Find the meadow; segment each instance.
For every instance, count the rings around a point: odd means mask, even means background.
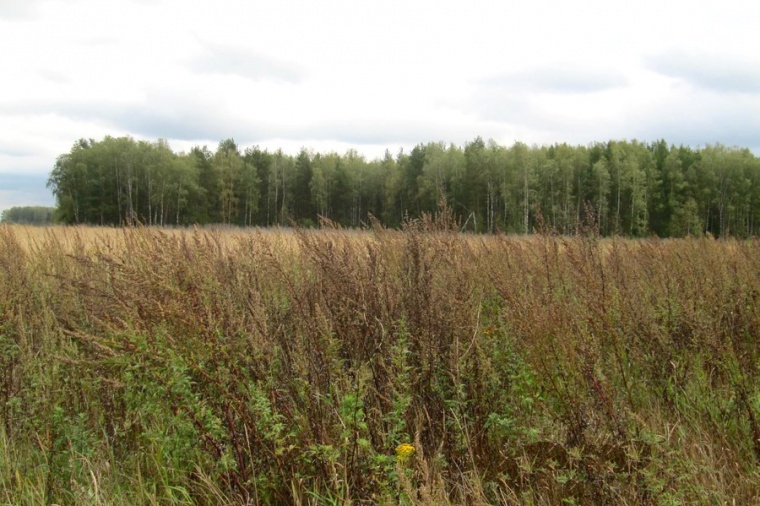
[[[0,226],[0,504],[410,504],[623,504],[755,504],[760,502],[760,240],[601,238],[590,229],[570,238],[545,232],[525,237],[465,235],[445,216],[408,222],[400,231],[376,226],[357,232],[326,226],[319,230],[101,228]]]

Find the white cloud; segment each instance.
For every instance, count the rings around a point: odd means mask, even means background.
[[[8,19],[26,19],[34,17],[37,13],[37,7],[36,2],[20,0],[5,0],[0,2],[0,17]]]
[[[202,73],[238,76],[258,81],[268,79],[293,84],[300,82],[303,78],[303,71],[296,65],[265,56],[249,49],[210,43],[206,45],[204,54],[198,56],[191,64],[191,68]]]
[[[534,67],[506,73],[481,80],[479,84],[483,86],[497,88],[511,92],[537,93],[578,94],[594,93],[625,86],[628,82],[623,74],[613,71],[558,63],[552,66]]]

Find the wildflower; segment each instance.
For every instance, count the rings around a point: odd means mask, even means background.
[[[415,451],[414,445],[407,443],[401,443],[396,449],[397,461],[400,463],[404,463],[408,461],[411,456]]]

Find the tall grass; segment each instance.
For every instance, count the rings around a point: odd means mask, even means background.
[[[0,504],[720,504],[760,502],[760,350],[760,243],[754,241],[599,239],[591,232],[579,237],[486,237],[458,235],[446,220],[423,219],[394,232],[378,226],[366,231],[186,231],[0,227]],[[397,459],[394,450],[403,442],[416,447],[409,460]]]

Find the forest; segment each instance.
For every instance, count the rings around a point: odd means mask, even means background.
[[[55,208],[40,206],[18,206],[3,210],[0,214],[0,223],[14,223],[30,225],[50,225],[53,221],[53,217],[55,212]]]
[[[517,141],[509,147],[480,137],[462,146],[437,142],[416,145],[410,152],[386,153],[382,158],[369,160],[356,151],[319,153],[304,148],[296,155],[253,147],[242,150],[233,139],[222,140],[215,151],[197,145],[188,152],[175,153],[164,139],[153,142],[108,136],[100,141],[81,139],[55,162],[48,183],[57,201],[56,221],[69,224],[119,225],[129,223],[162,226],[221,224],[244,226],[315,226],[322,217],[344,227],[357,227],[374,219],[388,227],[397,227],[405,221],[436,210],[444,200],[463,230],[487,233],[501,232],[527,234],[540,227],[564,234],[574,234],[591,218],[601,235],[679,237],[701,235],[747,237],[757,235],[760,224],[760,161],[749,149],[718,144],[698,148],[670,145],[664,139],[650,144],[634,140],[599,142],[585,146],[568,145],[532,146]]]

